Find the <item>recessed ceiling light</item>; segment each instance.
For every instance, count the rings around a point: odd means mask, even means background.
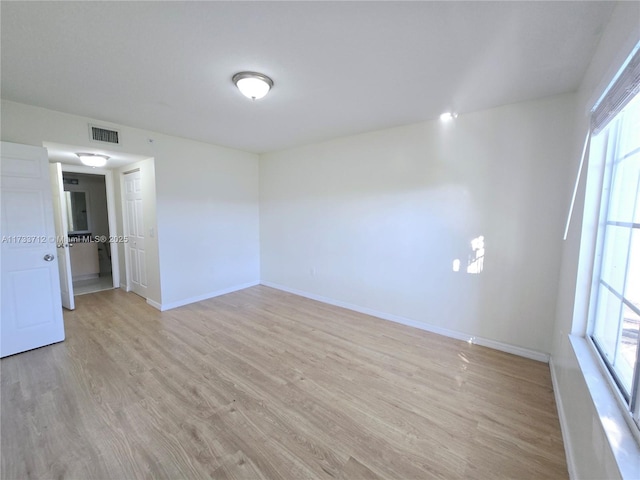
[[[251,99],[254,100],[262,98],[268,93],[273,86],[273,81],[267,76],[261,73],[244,71],[237,73],[231,78],[242,94]]]
[[[456,118],[457,118],[458,114],[453,112],[445,112],[440,115],[440,120],[444,122],[450,121]]]
[[[77,155],[83,164],[92,167],[102,167],[106,165],[107,161],[110,157],[105,155],[89,153],[77,153]]]

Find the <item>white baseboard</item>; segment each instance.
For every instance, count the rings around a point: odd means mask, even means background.
[[[553,391],[559,418],[565,453],[569,476],[570,480],[573,480],[577,478],[576,473],[575,461],[570,437],[568,433],[570,430],[566,417],[563,403],[559,388],[554,365],[553,362],[553,357],[550,357],[549,362]]]
[[[161,311],[162,311],[162,305],[159,303],[155,301],[150,299],[146,299],[146,303],[155,308]]]
[[[147,299],[147,303],[161,311],[165,311],[201,301],[247,288],[259,285],[259,282],[251,282],[204,294],[169,303],[163,303],[161,304]]]
[[[549,354],[528,349],[476,336],[463,333],[428,324],[400,316],[337,300],[307,292],[291,288],[271,282],[263,281],[259,284],[332,305],[344,308],[416,328],[448,337],[491,348],[497,350],[542,362],[549,363]]]

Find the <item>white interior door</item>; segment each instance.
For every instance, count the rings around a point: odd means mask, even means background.
[[[129,269],[129,284],[132,291],[147,299],[147,291],[148,287],[146,262],[145,233],[143,214],[143,206],[141,174],[139,170],[124,174],[124,188],[126,225],[128,242],[124,245],[128,261]]]
[[[49,167],[46,149],[3,142],[0,145],[0,191],[1,209],[0,234],[2,241],[0,249],[1,298],[0,337],[0,358],[64,340],[64,328],[61,301]]]
[[[68,242],[68,221],[66,211],[66,200],[64,190],[62,168],[60,163],[50,164],[50,176],[52,192],[54,220],[56,235],[56,242],[61,293],[62,306],[70,310],[75,309],[74,297],[72,279],[72,274],[69,248],[73,245]]]

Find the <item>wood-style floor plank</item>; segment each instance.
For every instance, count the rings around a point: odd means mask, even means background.
[[[77,310],[65,313],[66,341],[1,360],[1,477],[6,480],[34,478],[103,479],[375,479],[567,479],[568,474],[548,365],[334,307],[266,287],[259,286],[165,312],[157,311],[135,295],[113,290],[76,297]]]

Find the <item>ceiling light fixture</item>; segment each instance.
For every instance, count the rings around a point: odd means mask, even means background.
[[[236,73],[232,78],[233,83],[237,86],[241,93],[247,97],[253,100],[259,99],[265,96],[273,86],[273,81],[267,76],[261,73],[245,71],[243,72]]]
[[[77,155],[83,164],[92,167],[102,167],[106,165],[107,161],[110,157],[105,155],[89,153],[77,153]]]
[[[454,112],[445,112],[440,115],[440,120],[444,122],[447,122],[457,118],[458,114]]]

